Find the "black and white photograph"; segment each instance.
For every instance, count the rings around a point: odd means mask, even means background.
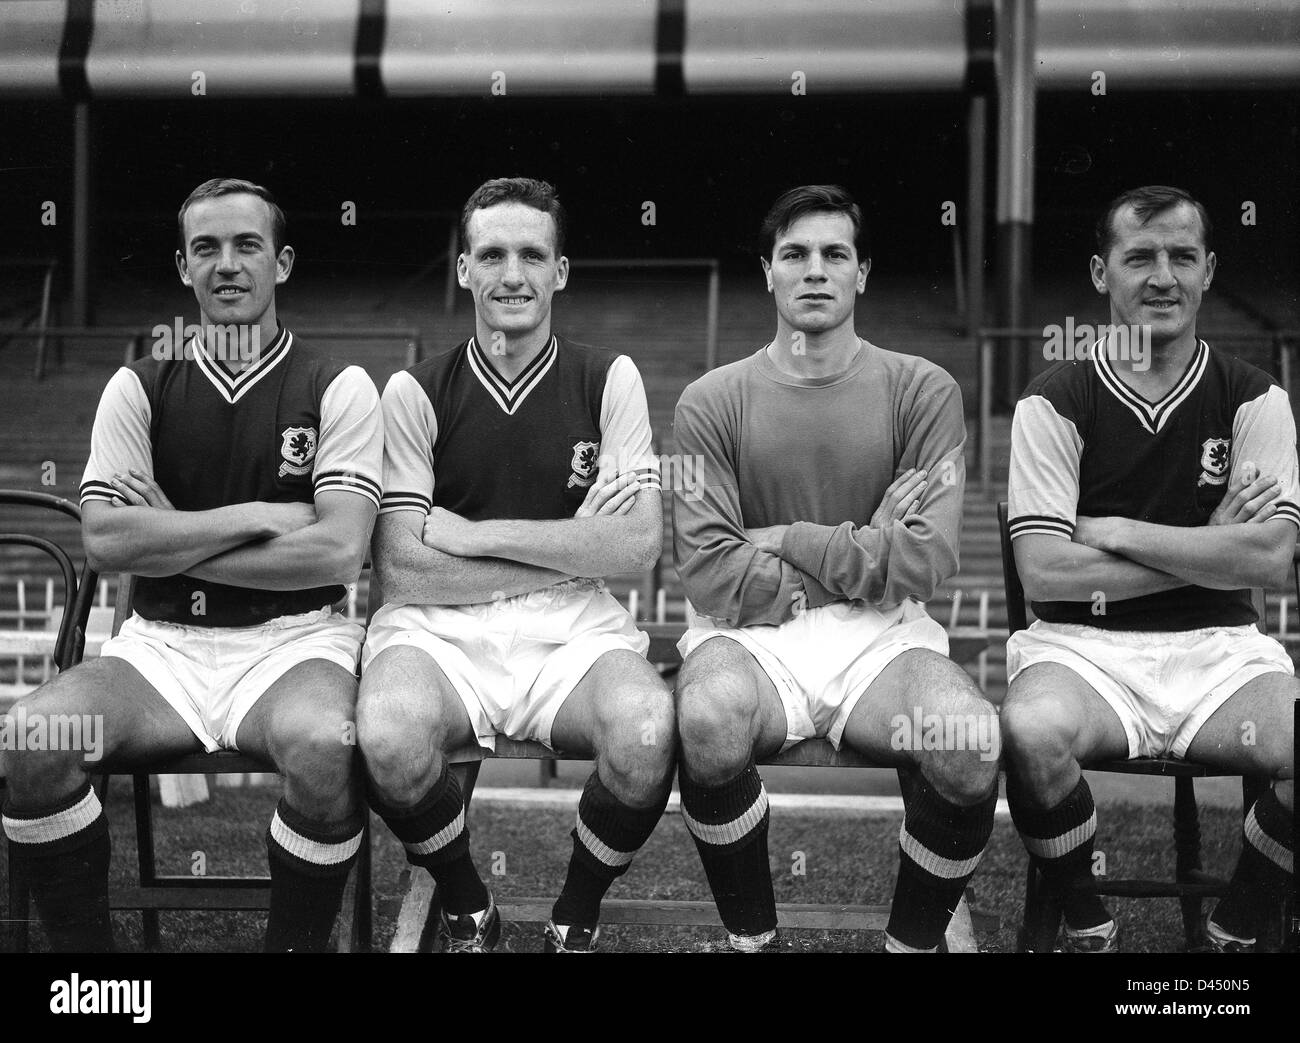
[[[32,1016],[109,1014],[118,1023],[180,1024],[191,1000],[171,954],[199,954],[213,981],[274,987],[238,954],[1117,954],[1131,958],[1064,973],[1036,960],[925,972],[957,1002],[991,1001],[1011,973],[1041,1012],[1077,976],[1089,1018],[1215,1022],[1283,1011],[1279,966],[1199,957],[1296,952],[1294,764],[1300,646],[1296,373],[1300,335],[1300,0],[0,0],[0,953]],[[430,972],[337,959],[309,965],[321,988],[400,982],[414,1005]],[[877,982],[893,990],[920,979],[896,966]],[[735,971],[706,993],[725,1008]]]

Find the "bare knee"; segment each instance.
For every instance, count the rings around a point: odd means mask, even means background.
[[[323,710],[313,715],[299,715],[277,728],[271,737],[270,745],[278,769],[285,776],[287,785],[300,804],[313,804],[319,808],[333,806],[346,799],[352,784],[353,757],[356,746],[356,725],[342,710]],[[312,809],[305,806],[299,809],[310,814]]]
[[[922,749],[932,745],[931,751],[921,753],[918,758],[925,774],[944,798],[960,806],[969,806],[985,799],[996,789],[1001,751],[1001,723],[996,708],[973,690],[968,693],[955,691],[945,703],[949,708],[945,713],[934,715],[933,720],[922,717],[923,741],[926,737],[925,728],[938,731],[938,742],[922,742]]]
[[[650,804],[663,795],[669,785],[676,752],[676,733],[672,699],[667,690],[657,685],[628,685],[600,703],[596,715],[596,746],[602,781],[620,799],[634,806]]]
[[[998,758],[996,752],[985,752],[977,747],[957,750],[946,750],[926,762],[926,774],[939,792],[945,799],[960,806],[968,806],[986,799],[996,788],[998,776]]]
[[[752,754],[758,725],[759,705],[758,693],[751,679],[739,671],[719,670],[704,674],[688,675],[678,686],[676,696],[678,734],[680,738],[682,757],[691,773],[703,782],[723,781],[740,770]]]
[[[42,698],[42,689],[16,702],[7,714],[0,717],[0,766],[7,781],[11,802],[20,807],[37,807],[49,804],[70,794],[83,784],[88,774],[87,751],[82,745],[63,742],[58,727],[50,728],[54,717],[49,700]]]
[[[1073,735],[1069,721],[1060,714],[1053,700],[1028,695],[1020,698],[1009,698],[1002,708],[1000,722],[1003,747],[1010,769],[1029,793],[1040,794],[1055,790],[1063,779],[1073,774],[1078,769],[1073,747]]]
[[[442,743],[425,727],[418,727],[402,716],[384,713],[363,699],[358,707],[357,735],[360,752],[370,784],[385,799],[400,806],[416,802],[430,783],[436,760],[441,754]]]

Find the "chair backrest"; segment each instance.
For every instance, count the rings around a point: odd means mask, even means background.
[[[1020,630],[1026,629],[1028,625],[1024,591],[1017,569],[1009,527],[1008,506],[1007,501],[1000,501],[997,507],[1003,574],[1009,633],[1015,633]]]
[[[54,560],[60,571],[64,587],[64,605],[56,640],[54,662],[61,672],[80,661],[84,648],[85,634],[99,575],[85,562],[79,578],[70,556],[62,547],[47,538],[24,532],[2,532],[0,536],[0,545],[28,546],[41,551]],[[80,522],[81,514],[79,508],[69,500],[46,493],[25,490],[3,489],[0,493],[0,505],[22,506],[57,511]]]
[[[122,626],[131,615],[133,610],[133,597],[137,577],[133,574],[123,572],[119,574],[119,578],[114,608],[114,615],[111,628],[111,636],[117,636]]]
[[[367,605],[365,618],[367,628],[375,614],[384,604],[383,595],[376,571],[369,556],[363,566],[363,576],[369,570],[369,579],[367,587]]]

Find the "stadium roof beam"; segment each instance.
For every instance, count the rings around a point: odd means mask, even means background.
[[[977,26],[994,0],[819,0],[816,5],[755,0],[476,0],[318,0],[304,6],[213,4],[207,0],[10,0],[0,4],[0,96],[60,97],[77,103],[72,267],[76,315],[88,315],[89,101],[96,98],[264,97],[269,98],[432,97],[768,94],[789,97],[791,93],[964,92],[972,99],[971,126],[977,128],[988,86]],[[1008,151],[1008,133],[1031,142],[1034,90],[1087,90],[1101,71],[1115,90],[1293,89],[1300,85],[1300,16],[1293,0],[1129,0],[1037,0],[1034,41],[1022,55],[1038,82],[1011,94],[1028,107],[1029,118],[999,115],[999,182],[1024,181],[1011,202],[999,199],[999,223],[1012,238],[1032,215],[1032,175],[1007,164],[1028,163],[1029,151]],[[971,235],[970,271],[982,267],[981,236]],[[980,144],[970,143],[971,184],[978,187]],[[998,0],[1005,23],[1028,0]],[[1019,248],[999,247],[1005,258],[1028,259]],[[972,188],[970,222],[983,220]],[[1006,300],[1003,319],[1012,320],[1015,302]],[[972,291],[971,317],[979,315]]]
[[[980,0],[820,0],[815,5],[754,0],[448,0],[314,0],[309,6],[214,4],[208,0],[10,0],[0,5],[0,95],[66,96],[84,87],[91,97],[186,97],[196,94],[198,72],[207,96],[340,97],[385,93],[412,96],[556,95],[790,93],[793,74],[802,72],[808,93],[880,91],[965,91],[969,53],[965,9]],[[1036,74],[1042,90],[1084,90],[1099,69],[1117,86],[1137,90],[1288,89],[1300,84],[1300,17],[1292,0],[1089,0],[1037,0]]]

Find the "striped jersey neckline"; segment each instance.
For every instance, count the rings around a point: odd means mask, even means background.
[[[467,350],[469,366],[482,386],[507,415],[513,415],[554,365],[558,352],[558,339],[553,333],[547,344],[529,364],[512,380],[508,380],[496,371],[478,343],[476,337],[471,337]]]
[[[1135,415],[1144,429],[1151,434],[1158,433],[1178,407],[1185,401],[1200,382],[1208,363],[1209,349],[1204,341],[1198,339],[1197,347],[1181,377],[1162,398],[1155,402],[1148,401],[1125,383],[1112,367],[1103,343],[1097,344],[1094,350],[1094,365],[1102,383],[1116,399]]]
[[[202,337],[196,335],[192,341],[194,361],[198,364],[200,370],[222,397],[230,404],[235,404],[281,362],[287,355],[293,344],[293,335],[286,327],[280,326],[275,335],[265,349],[260,351],[255,359],[238,373],[232,373],[219,361],[212,358],[208,353]]]

